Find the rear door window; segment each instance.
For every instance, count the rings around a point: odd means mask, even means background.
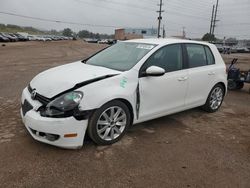
[[[213,55],[209,47],[205,46],[205,49],[207,57],[207,64],[210,65],[215,64],[215,60]]]
[[[205,49],[203,45],[195,44],[186,44],[186,47],[188,56],[189,68],[193,68],[197,67],[206,66],[207,64],[207,59]]]

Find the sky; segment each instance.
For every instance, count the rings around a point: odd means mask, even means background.
[[[158,4],[160,0],[75,0],[0,0],[0,23],[35,27],[41,29],[50,30],[52,29],[61,30],[68,27],[77,32],[80,30],[88,30],[94,32],[113,34],[115,29],[127,27],[132,28],[148,28],[157,27],[158,21],[157,22],[158,13],[156,12],[159,8]],[[162,23],[165,27],[167,36],[171,36],[182,35],[182,31],[184,26],[187,37],[194,38],[199,38],[209,31],[213,4],[216,4],[216,0],[163,0],[163,10],[164,10]],[[215,30],[216,37],[223,38],[235,37],[239,39],[250,39],[250,0],[219,0],[218,15],[218,21]],[[39,18],[67,22],[74,22],[74,24],[36,20],[8,15],[2,14],[1,12],[10,13]]]

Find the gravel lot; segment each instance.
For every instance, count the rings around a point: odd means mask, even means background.
[[[248,92],[249,86],[246,85],[242,91],[229,92],[220,111],[213,114],[208,114],[198,109],[194,109],[161,118],[137,125],[132,127],[121,141],[111,146],[96,146],[89,140],[81,150],[65,150],[47,145],[34,141],[24,128],[19,114],[20,102],[20,97],[22,90],[37,73],[52,67],[81,59],[106,46],[95,44],[89,44],[79,41],[66,41],[64,42],[39,42],[9,43],[4,46],[0,46],[0,179],[0,187],[108,187],[193,187],[246,188],[250,187],[250,96]],[[238,57],[242,68],[250,70],[250,54],[233,54],[224,56],[227,63],[234,57]]]

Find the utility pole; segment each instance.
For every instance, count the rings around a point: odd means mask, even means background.
[[[163,25],[163,28],[162,35],[164,39],[166,37],[165,26],[166,25]]]
[[[212,14],[211,18],[210,31],[209,33],[211,37],[213,25],[214,13],[215,5],[213,5]]]
[[[186,37],[185,27],[182,27],[182,36],[184,40]]]
[[[214,35],[214,31],[216,26],[216,22],[220,21],[218,20],[217,19],[218,8],[219,0],[217,0],[215,11],[214,19],[213,24],[212,34]]]
[[[161,36],[160,33],[161,26],[162,14],[161,16],[162,12],[164,12],[162,9],[162,4],[163,6],[162,0],[160,0],[160,2],[159,7],[160,7],[159,11],[156,11],[159,13],[158,20],[158,38],[162,37]]]

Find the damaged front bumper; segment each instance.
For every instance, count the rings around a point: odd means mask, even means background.
[[[42,117],[37,110],[41,105],[38,101],[31,100],[30,94],[27,88],[25,88],[22,94],[22,105],[21,114],[23,122],[26,128],[33,138],[38,141],[52,145],[64,148],[71,149],[77,149],[83,145],[84,138],[88,123],[88,120],[77,120],[73,117],[61,118],[54,118]],[[28,108],[27,106],[28,103]]]

